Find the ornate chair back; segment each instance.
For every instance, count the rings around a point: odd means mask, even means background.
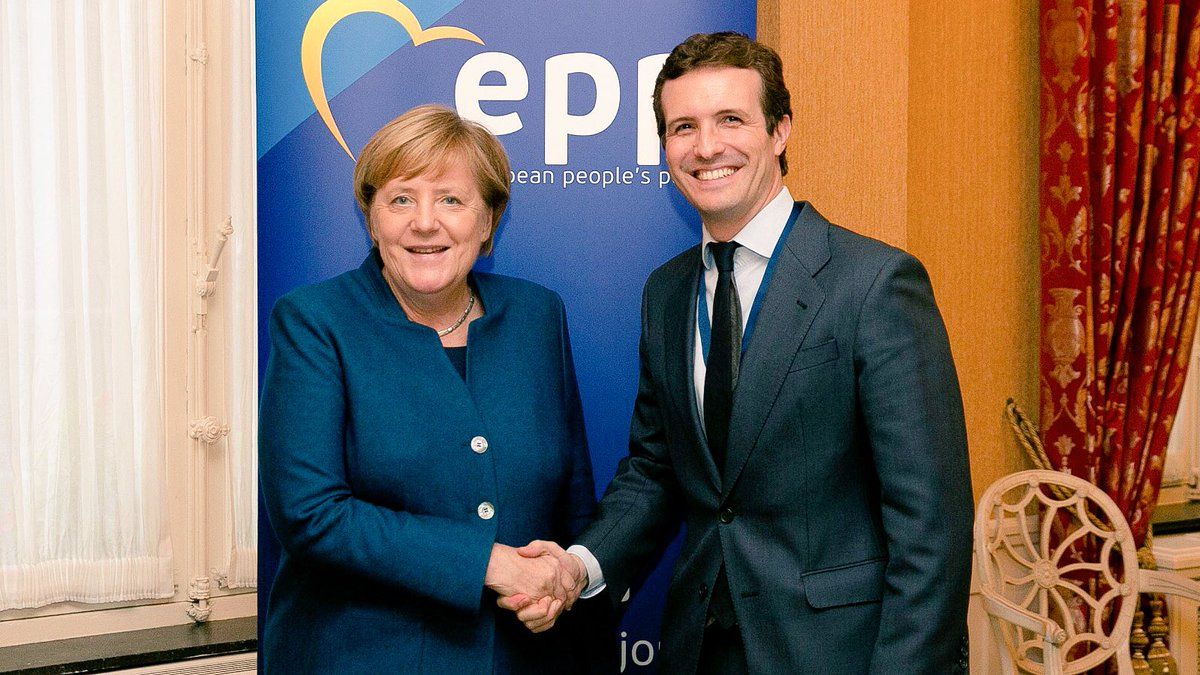
[[[1115,503],[1099,488],[1079,478],[1058,471],[1030,470],[1003,477],[988,488],[977,506],[974,535],[977,578],[998,644],[1003,644],[1002,659],[1005,672],[1014,672],[1014,666],[1033,673],[1083,673],[1116,655],[1121,673],[1131,672],[1128,640],[1138,597],[1137,552],[1129,526]]]

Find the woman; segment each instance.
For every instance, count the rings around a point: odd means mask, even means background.
[[[594,514],[594,492],[563,306],[557,295],[530,282],[471,271],[479,254],[488,254],[509,194],[509,166],[501,145],[486,129],[440,106],[420,106],[389,122],[366,144],[354,170],[356,196],[374,247],[359,269],[285,295],[275,306],[270,323],[272,349],[261,401],[261,481],[270,520],[284,550],[269,602],[262,652],[267,673],[403,672],[566,672],[609,667],[617,651],[602,603],[581,601],[553,630],[535,636],[496,604],[496,592],[527,592],[528,579],[550,585],[556,568],[549,559],[521,558],[513,548],[535,539],[570,540]]]

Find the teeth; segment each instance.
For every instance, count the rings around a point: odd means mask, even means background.
[[[719,179],[731,175],[735,172],[735,169],[726,167],[720,169],[696,171],[695,175],[698,179],[703,181]]]
[[[427,254],[439,252],[445,250],[446,247],[410,247],[409,250],[414,253],[421,254]]]

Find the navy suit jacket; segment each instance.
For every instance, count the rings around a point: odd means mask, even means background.
[[[271,592],[262,651],[267,673],[424,672],[436,673],[558,672],[611,663],[617,655],[608,603],[579,603],[562,626],[533,636],[482,587],[493,542],[519,546],[537,538],[569,542],[594,515],[594,489],[563,306],[557,295],[533,283],[491,274],[471,275],[486,315],[469,324],[466,383],[453,368],[433,330],[408,320],[383,279],[377,250],[358,269],[285,295],[274,308],[270,324],[272,348],[261,400],[260,476],[271,524],[283,545],[280,568]],[[494,507],[494,515],[484,518],[479,508],[486,501]]]
[[[701,258],[695,246],[651,273],[643,294],[639,386],[631,427],[629,451],[600,503],[598,520],[578,539],[598,558],[613,599],[635,584],[683,520],[687,531],[669,588],[663,619],[661,665],[665,673],[695,672],[713,583],[723,563],[751,673],[947,673],[958,668],[965,632],[971,550],[972,500],[961,398],[947,338],[926,273],[916,259],[899,250],[828,223],[811,205],[799,202],[797,220],[779,254],[742,362],[734,395],[726,468],[722,477],[712,459],[697,410],[692,364]]]

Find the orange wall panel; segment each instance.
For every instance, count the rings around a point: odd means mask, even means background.
[[[997,478],[1027,465],[1002,416],[1004,399],[1013,395],[1032,416],[1037,414],[1038,279],[1037,176],[1038,89],[1036,0],[1019,0],[1009,3],[887,0],[820,3],[809,0],[760,1],[758,35],[781,52],[793,101],[793,132],[788,151],[792,170],[786,180],[796,197],[812,201],[830,220],[902,247],[918,256],[929,270],[950,337],[962,385],[976,495]]]
[[[784,61],[785,77],[792,95],[793,127],[788,149],[790,171],[786,181],[797,198],[810,200],[830,221],[901,246],[905,243],[908,69],[906,60],[908,0],[858,0],[834,3],[805,1],[779,2],[760,15],[760,34],[775,41]]]

